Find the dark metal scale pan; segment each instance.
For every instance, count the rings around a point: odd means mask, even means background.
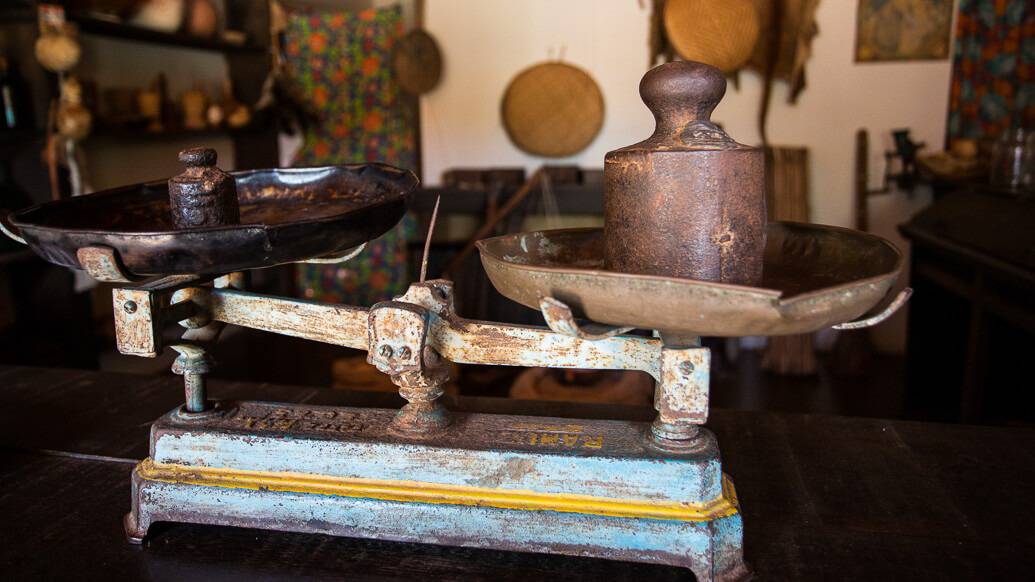
[[[233,172],[240,209],[240,224],[175,229],[171,216],[167,182],[161,181],[124,187],[71,199],[42,204],[11,214],[9,223],[39,256],[58,265],[82,269],[76,253],[80,248],[100,246],[113,248],[129,274],[140,276],[184,274],[211,275],[288,263],[339,253],[382,235],[401,219],[405,211],[405,197],[417,187],[417,179],[411,172],[380,164],[367,164],[288,169],[270,169]]]

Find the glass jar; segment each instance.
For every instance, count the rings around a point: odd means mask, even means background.
[[[1018,128],[1006,131],[992,146],[990,165],[990,177],[992,185],[1016,192],[1029,192],[1035,188],[1035,132]]]

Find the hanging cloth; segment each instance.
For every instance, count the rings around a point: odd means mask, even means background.
[[[762,25],[762,32],[747,66],[755,70],[763,76],[764,82],[758,120],[759,133],[764,144],[768,144],[767,123],[773,85],[777,79],[789,83],[788,102],[794,104],[806,85],[805,64],[810,57],[812,40],[818,33],[816,14],[820,0],[754,0]]]
[[[1030,0],[961,0],[959,4],[951,86],[948,134],[950,138],[994,139],[1012,127],[1035,128],[1035,3]]]
[[[294,166],[381,162],[411,170],[415,168],[415,131],[390,65],[393,44],[403,35],[403,25],[400,7],[354,12],[342,11],[287,14],[283,45],[285,73],[296,92],[320,118],[306,129],[303,145],[295,159]],[[363,254],[340,266],[299,265],[297,284],[306,298],[327,302],[368,305],[402,293],[409,281],[407,270],[407,240],[414,227],[409,217],[379,239],[369,242]]]

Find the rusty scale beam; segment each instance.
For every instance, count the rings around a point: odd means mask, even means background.
[[[369,361],[399,384],[408,382],[413,373],[441,368],[441,361],[469,364],[590,369],[633,370],[645,372],[659,382],[659,411],[666,424],[686,425],[685,432],[692,436],[694,427],[706,421],[708,406],[708,357],[705,348],[666,348],[660,339],[637,336],[616,336],[593,339],[579,338],[579,331],[561,334],[547,328],[501,324],[464,319],[454,313],[452,281],[435,280],[411,285],[407,293],[393,301],[365,308],[259,295],[238,290],[195,287],[178,290],[168,309],[177,313],[203,313],[207,315],[187,323],[196,328],[213,321],[367,351]],[[156,352],[157,330],[152,327],[142,334],[136,326],[119,326],[119,350],[126,354],[143,355]],[[142,291],[119,289],[115,291],[116,303],[128,297],[144,297]],[[157,318],[168,322],[186,318],[178,316]],[[672,427],[661,431],[674,438]],[[421,398],[419,389],[412,397]],[[553,299],[551,305],[564,305]]]

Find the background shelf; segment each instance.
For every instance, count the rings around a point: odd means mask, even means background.
[[[226,53],[260,53],[268,49],[264,46],[252,43],[238,44],[228,42],[217,37],[209,38],[203,38],[177,33],[167,33],[128,24],[110,21],[85,15],[70,14],[67,19],[77,24],[81,33],[155,44]]]

